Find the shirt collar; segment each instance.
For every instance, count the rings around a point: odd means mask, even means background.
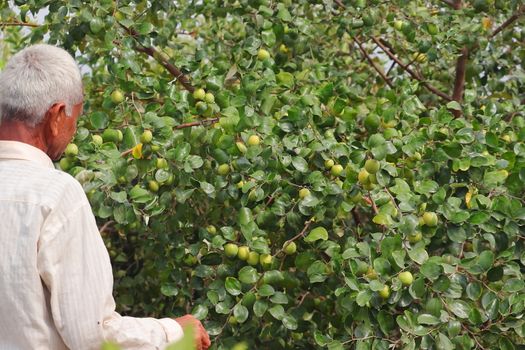
[[[35,162],[44,167],[54,168],[53,162],[46,153],[39,149],[35,147],[25,143],[16,141],[0,141],[0,159],[18,159],[31,161]]]

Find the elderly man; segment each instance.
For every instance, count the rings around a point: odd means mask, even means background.
[[[0,75],[0,310],[0,349],[17,350],[99,349],[104,341],[116,342],[124,349],[161,349],[183,336],[182,326],[194,325],[197,349],[207,349],[210,344],[209,337],[199,321],[189,315],[176,319],[135,318],[122,316],[115,311],[115,304],[112,294],[113,279],[109,256],[98,231],[89,203],[79,183],[69,175],[55,169],[52,162],[60,157],[76,130],[77,119],[82,114],[83,94],[80,72],[73,58],[64,50],[48,45],[37,45],[26,48],[12,57]]]

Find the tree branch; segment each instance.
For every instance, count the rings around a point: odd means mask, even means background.
[[[377,66],[377,65],[368,54],[364,48],[363,48],[362,44],[357,38],[353,38],[356,43],[361,51],[364,57],[372,66],[382,78],[390,88],[393,88],[393,85],[391,81],[381,69],[381,68]]]
[[[411,69],[397,58],[378,38],[372,36],[372,40],[394,61],[414,79],[420,81],[424,87],[436,95],[442,98],[447,101],[451,101],[452,97],[446,94],[435,87],[431,84],[426,81],[421,75]]]
[[[521,5],[519,9],[508,19],[493,31],[493,32],[490,36],[491,39],[498,34],[503,30],[509,26],[520,17],[525,14],[525,5]]]
[[[146,47],[139,43],[140,46],[136,46],[135,49],[136,51],[144,53],[153,58],[157,61],[170,72],[181,85],[189,92],[193,92],[195,89],[186,76],[175,66],[171,63],[169,61],[165,54],[160,53],[155,47]],[[133,38],[137,38],[139,34],[132,28],[128,28],[120,24]]]
[[[344,9],[347,7],[339,0],[334,0],[334,1],[340,8]]]
[[[463,47],[460,55],[457,60],[456,65],[456,70],[454,87],[452,99],[460,103],[462,102],[464,90],[465,83],[466,71],[468,61],[469,51],[467,47]],[[455,110],[453,112],[456,117],[458,117],[461,115],[461,111]]]
[[[39,25],[34,23],[20,22],[17,21],[13,22],[0,22],[0,27],[7,26],[20,26],[35,27],[39,27]]]

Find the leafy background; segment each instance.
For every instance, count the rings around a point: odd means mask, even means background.
[[[1,67],[12,53],[32,43],[44,42],[64,47],[75,55],[85,74],[85,112],[74,141],[80,152],[64,158],[59,165],[83,183],[111,256],[116,279],[115,292],[119,311],[128,315],[171,316],[191,312],[204,322],[214,341],[213,348],[446,349],[518,349],[524,346],[525,283],[523,279],[525,218],[524,199],[525,162],[524,75],[524,5],[518,0],[428,0],[272,1],[268,0],[188,1],[66,1],[32,0],[0,4]],[[255,253],[252,263],[225,256],[226,243],[244,246],[272,261],[260,264]],[[214,94],[214,103],[198,104],[192,94],[197,87]],[[381,168],[374,175],[362,171],[367,158],[378,160]],[[414,282],[404,286],[398,275],[406,270],[412,273]],[[298,246],[296,254],[285,255],[282,247],[292,241]],[[423,220],[425,213],[437,213],[437,223]],[[110,96],[117,90],[123,93],[123,102]],[[258,59],[262,47],[271,57]],[[152,131],[151,143],[142,133]],[[255,134],[260,142],[247,142]]]

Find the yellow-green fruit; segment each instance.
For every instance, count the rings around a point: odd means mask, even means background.
[[[163,169],[168,168],[168,163],[166,159],[162,158],[157,158],[156,163],[157,170],[158,169]]]
[[[205,113],[207,111],[208,107],[209,106],[205,103],[207,102],[200,101],[198,102],[197,102],[195,106],[198,113],[201,114]]]
[[[417,232],[417,233],[409,235],[408,238],[409,242],[412,243],[416,243],[420,241],[421,241],[422,237],[422,233],[421,232]]]
[[[259,260],[261,265],[264,266],[268,266],[272,264],[273,259],[272,255],[268,254],[263,254],[261,255]]]
[[[306,188],[302,188],[299,192],[299,198],[302,199],[303,199],[309,195],[310,195],[310,190]]]
[[[193,98],[196,100],[204,100],[206,96],[206,93],[204,89],[200,88],[198,89],[196,89],[193,93]]]
[[[92,141],[95,145],[99,146],[102,145],[103,141],[102,137],[99,135],[92,135]]]
[[[261,60],[265,60],[269,58],[270,58],[270,54],[267,50],[263,49],[259,49],[257,55],[258,59]]]
[[[209,225],[207,228],[207,232],[211,235],[215,235],[217,232],[216,227],[212,225]]]
[[[230,258],[236,257],[238,252],[239,248],[236,244],[232,243],[227,243],[224,247],[225,255]]]
[[[282,53],[288,53],[289,51],[288,47],[285,44],[281,44],[279,47],[279,51]]]
[[[290,242],[289,244],[284,246],[283,247],[285,254],[290,255],[295,254],[297,247],[295,242]]]
[[[245,144],[242,142],[236,142],[237,150],[238,148],[239,152],[243,153],[243,154],[247,152],[247,148]]]
[[[378,277],[377,273],[373,268],[369,267],[368,270],[365,275],[368,279],[373,280],[377,279]]]
[[[361,169],[358,174],[358,179],[359,183],[364,184],[362,185],[369,184],[370,182],[369,178],[370,176],[369,172],[365,169]]]
[[[211,93],[206,93],[204,98],[205,102],[209,103],[210,104],[214,103],[215,99],[214,95]]]
[[[220,164],[217,171],[219,175],[225,176],[225,175],[229,174],[230,170],[230,166],[227,164]]]
[[[399,31],[402,30],[403,26],[404,26],[404,22],[400,20],[396,20],[395,22],[394,20],[394,28]]]
[[[121,130],[109,129],[105,129],[102,135],[103,142],[109,142],[118,143],[120,140],[120,136],[119,131]]]
[[[110,98],[113,103],[116,104],[120,103],[124,101],[124,95],[121,90],[117,89],[111,93]]]
[[[236,325],[238,323],[237,318],[233,315],[231,315],[228,319],[228,323],[231,325]]]
[[[73,144],[68,144],[65,150],[65,155],[68,157],[74,157],[78,155],[78,147],[77,145],[72,143]]]
[[[245,246],[240,246],[238,250],[237,257],[241,260],[246,261],[249,257],[250,250],[249,247]]]
[[[335,162],[331,159],[327,159],[326,161],[325,159],[324,165],[327,170],[331,169],[335,164]]]
[[[248,255],[247,263],[253,266],[257,265],[259,261],[259,254],[256,252],[253,251],[249,252],[249,257]]]
[[[242,180],[237,183],[237,188],[240,189],[244,186],[244,180],[243,182]]]
[[[140,138],[140,140],[143,144],[147,144],[151,142],[153,138],[153,135],[151,131],[149,130],[145,130],[142,134]]]
[[[342,173],[343,169],[343,166],[339,164],[335,164],[330,170],[332,175],[334,176],[338,176]]]
[[[433,227],[437,226],[438,220],[436,213],[432,212],[425,212],[422,217],[423,221],[426,226]]]
[[[248,139],[247,142],[249,146],[256,146],[260,144],[260,140],[259,136],[255,135],[251,135]]]
[[[371,174],[376,174],[378,171],[380,167],[380,162],[374,159],[369,159],[365,162],[365,166],[364,167],[367,172]]]
[[[72,164],[69,159],[65,158],[62,158],[59,163],[60,168],[64,171],[70,170],[69,169],[72,165]]]
[[[390,290],[389,286],[385,285],[383,289],[378,292],[379,295],[384,299],[388,299],[390,295]]]
[[[402,284],[406,286],[411,285],[414,279],[412,273],[408,271],[404,271],[399,274],[398,277]]]
[[[158,192],[159,188],[159,186],[158,182],[154,180],[150,180],[148,183],[148,188],[153,192]]]

